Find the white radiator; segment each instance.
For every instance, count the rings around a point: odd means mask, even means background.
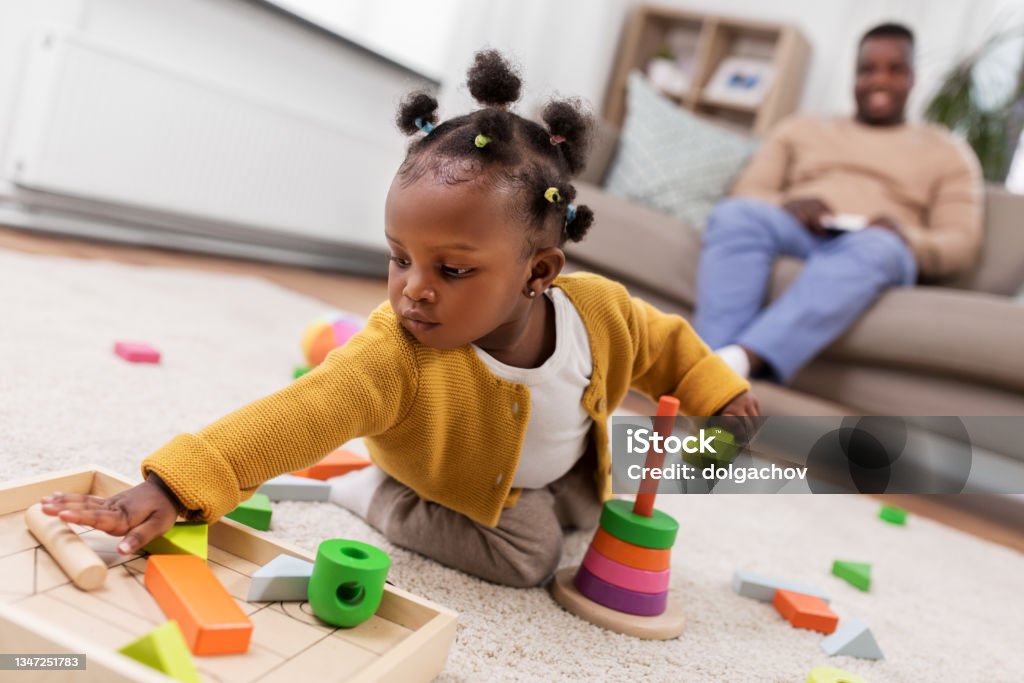
[[[120,208],[133,219],[147,215],[184,218],[190,232],[224,233],[216,236],[260,242],[261,233],[277,245],[290,236],[312,244],[323,241],[375,248],[383,246],[383,204],[389,182],[402,157],[403,140],[390,122],[395,101],[372,103],[376,128],[359,124],[358,115],[370,120],[367,102],[359,102],[360,93],[352,93],[352,110],[329,120],[320,113],[300,111],[274,99],[274,92],[262,97],[224,87],[131,54],[122,53],[75,35],[46,30],[32,43],[30,63],[19,98],[5,175],[18,187],[28,191],[24,202],[58,199],[65,208],[70,199],[81,199],[86,213]]]

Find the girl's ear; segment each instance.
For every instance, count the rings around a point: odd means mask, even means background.
[[[539,293],[545,291],[562,270],[565,264],[565,256],[563,251],[556,247],[549,247],[537,251],[531,259],[531,266],[530,279],[527,284],[528,289]]]

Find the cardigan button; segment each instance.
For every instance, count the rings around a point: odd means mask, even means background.
[[[494,488],[499,488],[504,477],[503,473],[499,473],[496,478],[494,486],[496,487]]]
[[[596,407],[598,413],[604,413],[606,408],[606,402],[604,398],[600,398],[598,402]]]
[[[520,402],[516,401],[512,404],[512,411],[514,415],[518,415],[519,413],[519,403]]]

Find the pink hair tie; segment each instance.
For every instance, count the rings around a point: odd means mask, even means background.
[[[552,135],[550,138],[550,143],[553,145],[557,145],[565,141],[566,137],[559,135]]]

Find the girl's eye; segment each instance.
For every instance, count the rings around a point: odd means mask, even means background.
[[[475,268],[465,267],[442,266],[442,272],[447,276],[456,278],[465,276],[473,272]]]
[[[395,256],[390,256],[389,260],[399,267],[404,268],[408,267],[412,263],[407,259]]]

